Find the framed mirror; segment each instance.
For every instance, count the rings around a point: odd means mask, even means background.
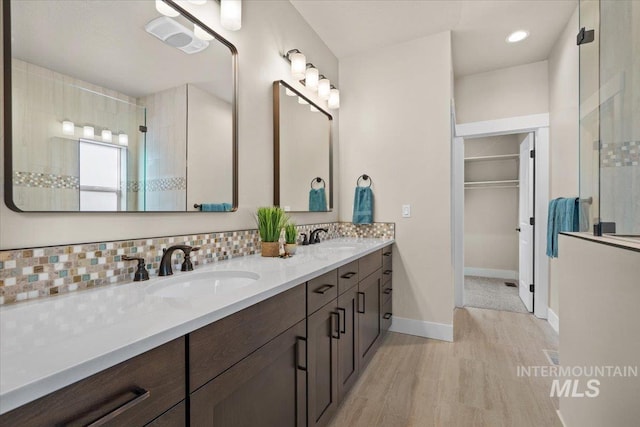
[[[333,176],[331,127],[333,118],[329,113],[283,81],[275,81],[273,85],[274,113],[274,205],[282,207],[285,211],[298,212],[325,212],[333,209]]]
[[[237,49],[171,0],[160,2],[172,17],[160,13],[155,1],[117,0],[3,1],[3,32],[5,91],[5,204],[15,211],[97,212],[141,212],[234,211],[238,203],[237,116]]]

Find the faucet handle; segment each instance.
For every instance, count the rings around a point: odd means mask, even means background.
[[[145,263],[145,259],[141,257],[132,257],[124,255],[120,258],[125,261],[137,261],[138,263],[137,269],[134,275],[134,281],[144,281],[149,280],[149,274],[146,268]]]
[[[201,248],[199,247],[192,247],[194,248],[185,249],[184,252],[184,260],[181,267],[181,271],[193,271],[193,266],[192,262],[190,258],[190,253],[193,251],[197,251]]]
[[[303,240],[302,245],[309,245],[309,241],[306,233],[301,233],[299,234],[303,236]]]

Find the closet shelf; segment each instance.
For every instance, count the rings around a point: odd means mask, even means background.
[[[519,180],[515,180],[505,180],[483,181],[469,181],[464,183],[465,188],[518,188]]]
[[[504,155],[496,155],[484,156],[470,157],[464,158],[465,162],[483,161],[506,160],[517,159],[519,158],[519,154],[506,154]]]

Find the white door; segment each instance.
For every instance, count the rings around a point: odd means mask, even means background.
[[[534,134],[530,132],[520,144],[519,181],[519,222],[518,226],[519,236],[519,295],[529,312],[533,312],[533,301],[534,293],[530,291],[530,285],[534,283],[533,271],[533,227],[530,223],[534,210],[534,159],[530,157],[530,152],[534,147]]]

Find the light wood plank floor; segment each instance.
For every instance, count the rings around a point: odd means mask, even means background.
[[[472,308],[464,308],[455,310],[455,343],[450,343],[390,332],[369,365],[341,406],[330,427],[346,427],[463,426],[562,427],[556,414],[557,400],[553,402],[549,396],[552,379],[536,377],[517,377],[517,366],[550,365],[542,349],[557,349],[558,339],[548,323],[528,314]]]

